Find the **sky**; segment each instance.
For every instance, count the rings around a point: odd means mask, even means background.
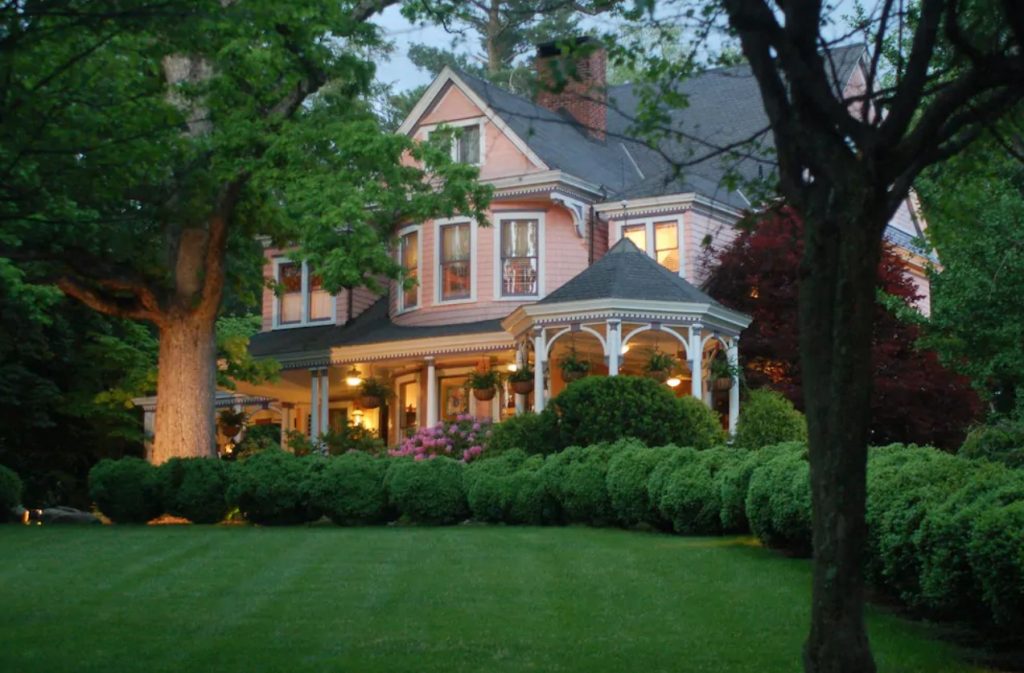
[[[396,90],[404,90],[429,83],[431,78],[427,73],[415,67],[406,55],[410,44],[423,43],[433,46],[448,47],[455,38],[457,46],[461,42],[461,47],[457,51],[469,52],[476,48],[476,36],[471,34],[467,37],[452,36],[439,26],[433,25],[413,25],[401,15],[400,5],[392,5],[386,9],[376,21],[381,27],[386,38],[394,44],[394,51],[389,59],[378,63],[377,74],[379,80],[394,86]],[[855,0],[837,0],[832,16],[838,20],[852,11]],[[582,23],[586,28],[595,27],[600,30],[608,27],[607,19],[598,18],[586,18]],[[873,3],[869,0],[864,0],[863,4],[870,7]]]

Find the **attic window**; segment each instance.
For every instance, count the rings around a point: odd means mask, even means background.
[[[480,125],[462,127],[454,139],[453,158],[456,162],[477,165],[481,164],[480,155]]]

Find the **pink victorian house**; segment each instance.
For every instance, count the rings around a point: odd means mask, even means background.
[[[479,166],[480,178],[495,187],[487,228],[465,218],[408,223],[396,229],[395,255],[418,284],[410,290],[395,284],[381,297],[361,288],[329,296],[308,269],[273,250],[267,253],[266,273],[284,287],[283,294],[263,293],[263,331],[251,340],[252,354],[277,359],[283,367],[279,382],[261,386],[243,385],[222,404],[249,407],[257,423],[271,423],[314,436],[350,421],[377,430],[393,444],[407,430],[465,413],[501,420],[527,409],[539,410],[566,385],[558,362],[571,350],[590,362],[592,375],[641,374],[652,350],[676,357],[681,374],[666,382],[677,395],[696,395],[721,413],[725,425],[734,429],[739,409],[738,383],[721,390],[710,384],[709,364],[716,356],[735,363],[748,317],[721,305],[701,290],[700,252],[708,241],[719,247],[735,236],[733,225],[750,204],[741,190],[724,186],[729,168],[751,178],[771,167],[754,156],[730,167],[721,159],[707,159],[676,175],[669,160],[699,157],[706,146],[667,139],[658,152],[629,137],[630,115],[638,106],[632,85],[608,87],[605,100],[589,92],[605,91],[605,55],[598,49],[579,68],[583,81],[532,102],[472,76],[446,68],[435,79],[399,130],[421,140],[441,124],[459,129],[452,151],[455,159]],[[674,127],[722,146],[768,127],[757,86],[746,66],[711,71],[684,84],[691,105],[675,113]],[[902,251],[926,298],[928,253],[913,245],[925,225],[909,201],[889,226],[888,236]],[[467,374],[484,367],[507,372],[528,365],[534,372],[533,391],[518,395],[505,383],[491,401],[479,402],[466,392]],[[847,92],[863,85],[861,46],[834,50],[838,87]],[[397,395],[387,404],[369,409],[360,404],[357,383],[369,376],[389,378]],[[537,67],[558,56],[542,46]]]

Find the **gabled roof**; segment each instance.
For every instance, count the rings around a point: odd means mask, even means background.
[[[667,269],[643,252],[629,238],[622,238],[599,260],[540,301],[538,305],[548,305],[599,299],[619,299],[676,302],[721,306],[718,302],[677,274]]]
[[[657,151],[632,138],[629,132],[640,106],[640,88],[630,83],[608,88],[607,138],[602,141],[590,137],[576,121],[467,73],[457,72],[457,76],[492,112],[548,166],[604,186],[610,199],[645,197],[697,192],[738,209],[750,206],[743,195],[724,186],[726,174],[732,171],[749,180],[773,173],[772,140],[759,89],[748,65],[711,69],[679,84],[679,91],[689,99],[686,108],[668,110],[672,129],[681,135],[661,140]],[[865,50],[863,44],[829,50],[837,95],[846,87]],[[741,159],[728,156],[709,158],[686,167],[676,176],[675,165],[692,162],[716,149],[754,139],[763,147],[759,150],[739,149],[751,156]]]
[[[390,342],[468,334],[480,334],[503,331],[499,319],[467,323],[426,326],[405,326],[393,324],[388,314],[388,297],[382,297],[348,324],[273,330],[256,334],[250,339],[249,350],[252,356],[263,357],[323,351],[336,347]]]

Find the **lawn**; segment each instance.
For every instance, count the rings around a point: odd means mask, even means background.
[[[708,672],[800,671],[799,654],[808,619],[809,564],[762,550],[750,538],[684,538],[602,529],[477,527],[409,528],[104,527],[91,529],[2,526],[0,530],[0,672],[245,671],[453,672],[457,671]],[[976,672],[984,669],[960,663],[954,648],[930,638],[925,627],[873,609],[869,614],[871,638],[881,672]]]

